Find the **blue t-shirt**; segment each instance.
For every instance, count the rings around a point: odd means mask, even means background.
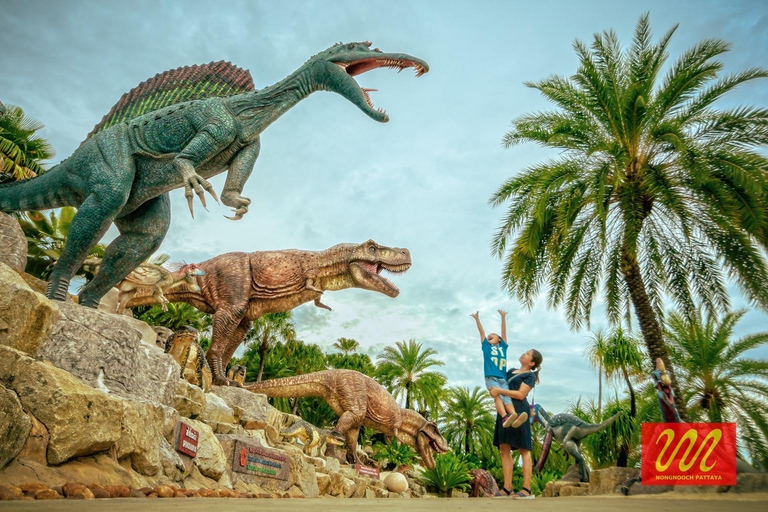
[[[507,365],[506,354],[508,345],[501,337],[499,343],[495,345],[490,344],[486,338],[482,342],[482,347],[484,359],[484,371],[485,377],[497,377],[506,378]]]

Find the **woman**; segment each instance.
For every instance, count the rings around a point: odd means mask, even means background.
[[[501,455],[504,480],[504,485],[500,493],[501,497],[510,496],[517,498],[531,499],[535,497],[530,490],[532,473],[532,460],[530,451],[532,446],[531,422],[524,422],[519,428],[503,428],[501,416],[497,415],[494,436],[494,445],[499,448]],[[506,375],[509,385],[509,390],[494,387],[489,390],[492,397],[504,395],[512,398],[515,411],[519,414],[530,412],[530,406],[527,400],[527,395],[539,380],[539,372],[543,358],[539,351],[532,349],[519,356],[520,368],[509,370]],[[513,462],[510,450],[519,450],[523,464],[523,489],[513,494],[512,485]]]

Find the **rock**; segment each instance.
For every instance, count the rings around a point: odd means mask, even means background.
[[[46,427],[36,418],[31,414],[27,414],[31,422],[31,428],[23,448],[18,455],[19,458],[34,461],[44,466],[47,462],[47,452],[50,436]]]
[[[41,346],[51,333],[55,322],[60,315],[58,306],[43,296],[33,291],[17,273],[4,263],[0,263],[0,346],[4,345],[21,351],[33,356],[37,356]]]
[[[59,495],[55,490],[49,488],[47,489],[42,489],[36,492],[34,496],[36,500],[52,500],[63,499],[63,496]]]
[[[271,427],[271,432],[267,432],[268,438],[276,440],[281,424],[283,414],[269,404],[265,395],[254,393],[242,388],[227,386],[212,386],[211,391],[226,402],[228,406],[232,408],[236,419],[245,429],[261,429],[268,430],[267,425]]]
[[[161,442],[165,440],[163,433],[165,411],[162,405],[148,402],[123,400],[123,419],[121,427],[121,436],[116,446],[116,455],[118,459],[130,457],[132,467],[141,474],[149,476],[157,475],[163,468],[160,450]]]
[[[366,488],[364,497],[367,499],[372,499],[377,497],[376,494],[376,492],[372,489],[370,488]]]
[[[316,476],[318,488],[318,492],[320,496],[327,494],[330,482],[330,477],[328,474],[316,472]]]
[[[198,468],[201,474],[218,481],[224,474],[227,468],[227,463],[223,449],[218,439],[209,426],[199,421],[193,420],[184,420],[191,427],[198,431],[199,434],[197,456],[193,459],[194,463]]]
[[[0,262],[8,266],[13,270],[20,273],[24,271],[27,261],[27,242],[26,237],[18,221],[10,215],[0,212]]]
[[[220,424],[232,424],[237,422],[234,411],[225,401],[215,394],[210,392],[205,395],[205,407],[199,419],[209,424],[213,423]]]
[[[188,465],[182,457],[171,445],[167,440],[164,439],[159,442],[159,451],[163,474],[170,479],[174,481],[179,481],[188,475],[191,470],[192,464],[191,459],[187,458]]]
[[[47,453],[48,464],[59,464],[73,457],[88,455],[109,449],[120,437],[123,411],[122,401],[83,384],[70,374],[46,362],[35,360],[12,348],[0,346],[0,383],[15,391],[24,409],[30,411],[47,429],[50,436]]]
[[[51,488],[61,496],[64,497],[64,492],[62,486],[52,486]]]
[[[94,499],[94,496],[90,489],[83,485],[75,482],[67,482],[63,487],[64,493],[67,498]]]
[[[385,478],[384,482],[387,487],[387,491],[398,493],[404,493],[408,488],[408,483],[404,475],[400,473],[396,472],[392,472]]]
[[[152,326],[156,336],[155,341],[156,346],[165,352],[166,343],[169,338],[173,335],[173,330],[163,326]]]
[[[154,488],[154,492],[158,497],[163,498],[169,498],[174,496],[175,492],[169,486],[163,485],[159,485]]]
[[[565,474],[559,481],[568,482],[566,481],[579,482],[580,480],[580,472],[578,464],[572,464],[567,470]]]
[[[585,496],[591,494],[589,487],[573,486],[565,486],[561,488],[559,496],[563,497],[570,496]]]
[[[137,491],[142,493],[146,496],[154,492],[154,489],[149,487],[144,487],[137,489]]]
[[[326,463],[325,468],[327,473],[338,472],[341,470],[341,465],[339,460],[333,457],[325,457],[325,461]]]
[[[22,451],[32,427],[32,422],[28,415],[24,413],[20,402],[16,394],[0,384],[0,470],[4,467]]]
[[[305,498],[306,496],[302,490],[299,487],[295,486],[291,486],[293,487],[289,488],[285,496],[287,498]]]
[[[569,487],[576,487],[585,489],[585,492],[589,493],[589,483],[569,480],[566,481],[562,480],[548,482],[543,493],[543,497],[555,497],[560,496],[564,488]],[[571,491],[566,491],[572,495],[583,495],[582,491]]]
[[[399,493],[393,492],[388,492],[387,497],[390,498],[400,498],[402,497]]]
[[[58,303],[61,315],[54,325],[50,335],[40,348],[39,355],[94,387],[126,398],[151,401],[170,406],[174,405],[176,390],[180,368],[170,355],[160,352],[155,346],[142,343],[140,336],[127,317],[108,314],[74,304]]]
[[[737,484],[731,488],[730,492],[740,493],[755,492],[764,492],[768,491],[768,474],[764,473],[741,473],[737,475]]]
[[[596,495],[620,493],[620,489],[623,483],[640,475],[640,470],[636,468],[620,467],[608,467],[610,468],[594,470],[590,472],[589,491],[589,495]],[[580,494],[570,494],[573,495],[582,495]]]
[[[91,490],[95,498],[98,499],[111,498],[111,497],[110,493],[103,489],[93,489]]]
[[[9,487],[0,485],[0,501],[4,501],[17,500],[21,499],[24,495],[22,491],[16,487]]]
[[[174,402],[174,406],[181,416],[189,418],[195,418],[205,410],[206,404],[205,394],[201,388],[186,381],[179,379]]]
[[[147,495],[141,492],[136,490],[131,490],[133,491],[130,491],[129,497],[134,498],[145,498],[148,496]]]
[[[670,492],[673,490],[673,486],[661,486],[659,485],[643,486],[641,482],[635,482],[629,487],[629,491],[628,495],[632,496],[639,495],[644,495],[661,494],[666,492]]]
[[[365,497],[365,493],[367,488],[367,484],[369,479],[361,477],[357,477],[352,479],[355,484],[355,490],[351,497],[354,498],[361,498]]]
[[[42,490],[49,489],[49,485],[41,482],[25,482],[17,485],[17,487],[26,495],[34,495],[37,491]]]
[[[186,493],[180,490],[179,490],[175,492],[174,497],[177,498],[186,498],[188,497]]]
[[[180,415],[176,409],[172,407],[163,407],[164,414],[163,423],[163,437],[171,444],[174,440],[174,435],[176,427],[180,419]]]
[[[104,488],[109,494],[113,498],[120,498],[131,497],[133,492],[128,486],[124,485],[109,485]],[[145,495],[141,493],[143,498]]]

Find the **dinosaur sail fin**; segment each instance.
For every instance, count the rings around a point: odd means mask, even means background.
[[[181,102],[216,97],[235,95],[256,90],[250,72],[225,61],[219,61],[206,64],[181,67],[158,74],[143,82],[121,97],[118,102],[87,136],[86,140],[95,134],[115,124],[125,122],[147,113]]]

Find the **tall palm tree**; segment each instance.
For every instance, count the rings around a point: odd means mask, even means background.
[[[430,368],[445,365],[441,360],[431,357],[437,354],[436,350],[429,348],[423,349],[423,345],[412,339],[407,342],[403,341],[397,342],[395,347],[385,347],[383,354],[378,357],[378,365],[377,374],[380,380],[393,394],[396,398],[405,397],[405,408],[411,409],[415,407],[425,411],[438,408],[443,386],[447,379],[443,373],[428,371]]]
[[[359,344],[356,340],[342,337],[335,342],[334,341],[333,347],[342,352],[342,354],[347,355],[355,351],[359,348]]]
[[[43,161],[52,158],[55,154],[50,143],[34,134],[45,126],[41,122],[25,115],[21,107],[6,105],[0,113],[0,182],[21,180],[30,178],[45,172]]]
[[[463,447],[465,454],[481,454],[484,448],[491,444],[489,436],[493,433],[495,417],[490,413],[493,408],[493,401],[486,391],[477,386],[473,390],[463,387],[452,388],[448,390],[446,403],[440,416],[441,430],[445,438],[453,445]]]
[[[766,406],[768,398],[768,360],[745,357],[747,351],[768,344],[768,331],[751,334],[736,340],[732,339],[734,328],[747,311],[739,310],[724,315],[720,318],[697,311],[689,317],[676,312],[669,315],[666,331],[667,340],[684,382],[685,397],[694,418],[703,418],[711,422],[737,422],[741,443],[754,463],[763,467],[768,468],[768,410]]]
[[[267,314],[260,317],[254,322],[253,327],[247,336],[246,340],[246,344],[255,339],[258,343],[259,364],[257,377],[256,381],[261,381],[263,376],[267,356],[270,346],[279,341],[286,342],[295,339],[296,332],[292,319],[291,312],[284,312]]]
[[[553,76],[526,85],[538,90],[559,109],[517,117],[502,143],[507,147],[529,141],[560,151],[560,157],[529,168],[505,182],[489,200],[494,207],[509,202],[507,213],[492,243],[496,256],[505,257],[502,279],[505,288],[531,307],[543,286],[548,289],[548,304],[554,308],[564,303],[572,328],[589,322],[592,305],[601,288],[609,318],[615,324],[636,314],[651,362],[660,357],[672,375],[679,414],[686,420],[686,410],[662,336],[663,300],[667,293],[683,312],[692,312],[697,302],[712,312],[724,310],[730,305],[725,276],[732,276],[749,299],[768,309],[768,267],[763,251],[768,245],[768,172],[768,161],[758,150],[768,142],[768,110],[754,107],[714,108],[713,103],[740,84],[768,76],[768,70],[753,68],[718,79],[723,64],[715,58],[731,49],[727,42],[707,38],[683,53],[664,76],[660,75],[676,25],[653,44],[648,14],[639,19],[631,48],[623,50],[613,30],[595,35],[591,47],[578,40],[573,44],[581,65],[572,77]]]
[[[584,353],[591,365],[597,367],[599,376],[597,411],[598,416],[602,415],[603,391],[603,375],[604,357],[607,349],[606,334],[601,330],[593,333],[589,343],[586,347]]]

